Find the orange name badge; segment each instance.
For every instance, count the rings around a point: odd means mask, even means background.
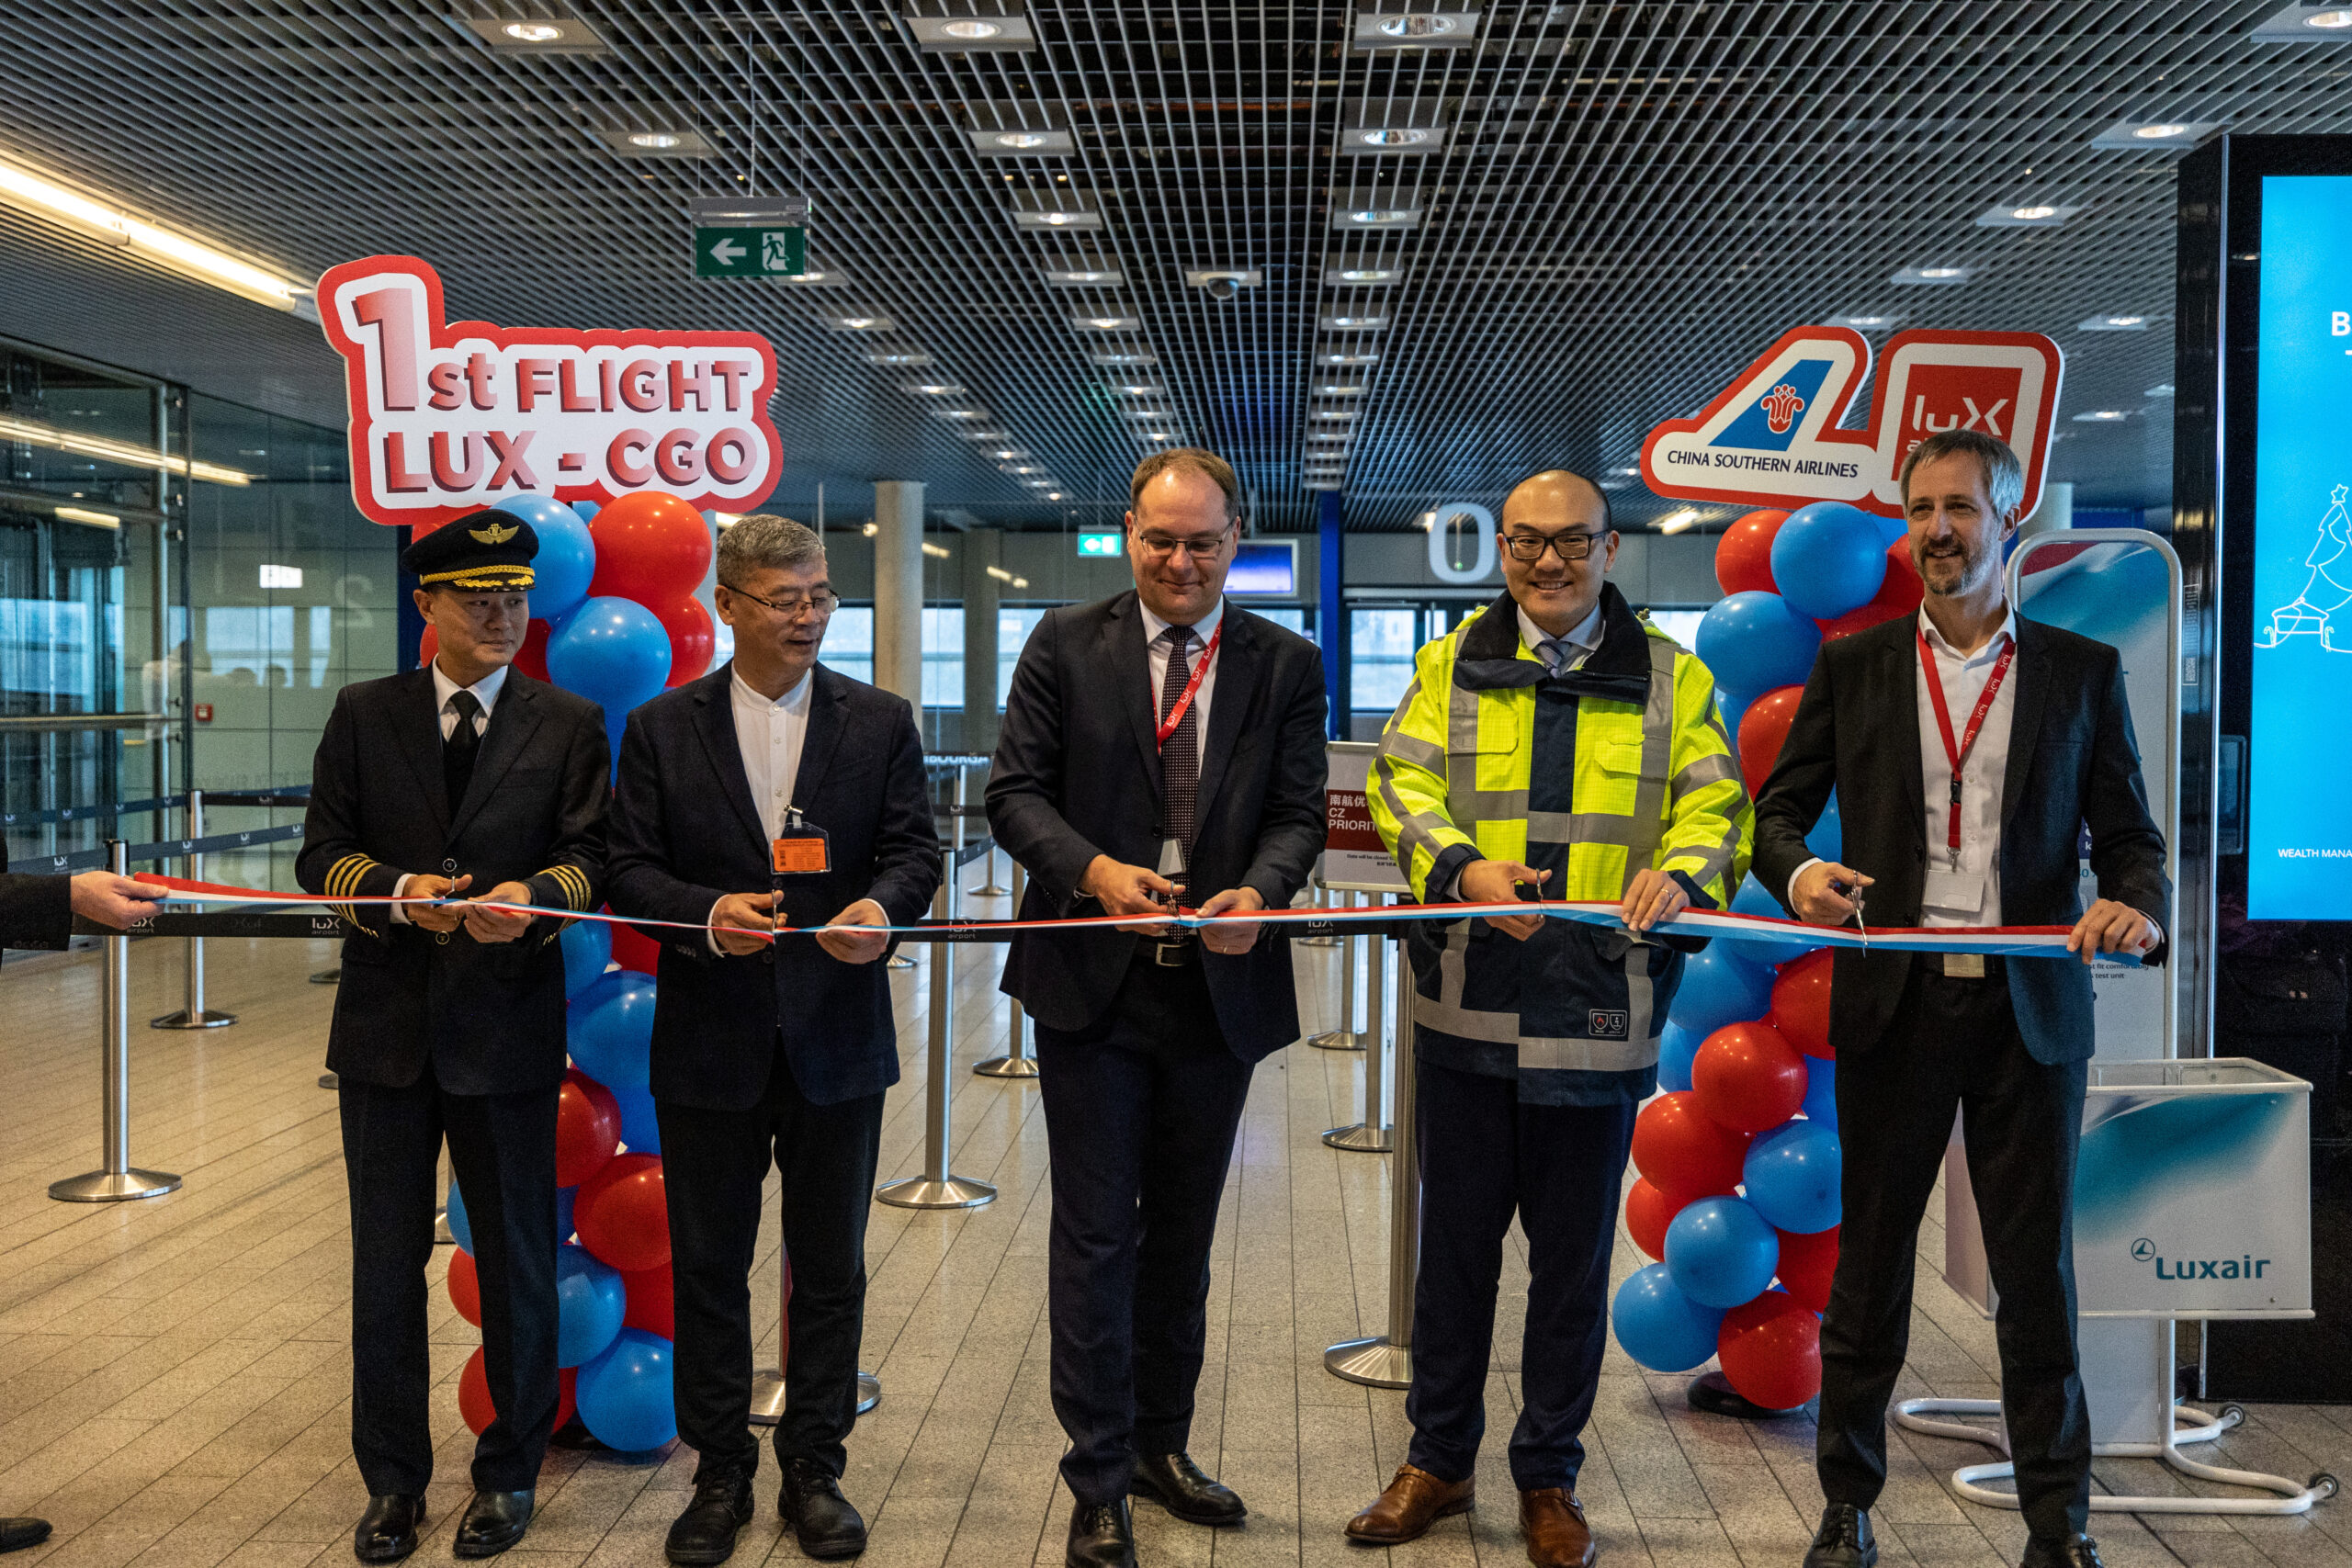
[[[822,874],[830,870],[828,840],[821,833],[803,832],[796,835],[778,837],[772,842],[773,872],[778,875]]]

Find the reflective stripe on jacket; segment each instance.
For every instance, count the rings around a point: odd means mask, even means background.
[[[1414,679],[1385,730],[1367,788],[1372,818],[1422,902],[1445,901],[1462,867],[1476,859],[1519,861],[1549,873],[1544,897],[1617,899],[1638,869],[1653,865],[1677,879],[1700,907],[1725,907],[1748,864],[1752,811],[1704,664],[1635,615],[1614,585],[1602,585],[1602,643],[1578,669],[1556,675],[1520,639],[1515,604],[1507,593],[1452,634],[1419,649]],[[1650,1093],[1665,1015],[1681,970],[1681,944],[1557,920],[1523,943],[1471,920],[1415,925],[1408,946],[1416,970],[1418,1047],[1424,1057],[1468,1070],[1518,1077],[1522,1099],[1540,1103],[1593,1103]]]

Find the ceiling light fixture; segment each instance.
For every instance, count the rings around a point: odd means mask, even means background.
[[[969,420],[983,419],[987,417],[986,412],[981,410],[963,409],[946,409],[934,411],[942,418],[952,420]]]
[[[1669,535],[1678,534],[1693,526],[1700,521],[1700,514],[1696,510],[1685,508],[1669,514],[1658,521],[1658,528],[1661,533]]]
[[[1116,266],[1097,266],[1079,268],[1046,268],[1042,274],[1048,283],[1068,287],[1105,286],[1116,287],[1124,283],[1124,272]]]
[[[1334,383],[1317,386],[1315,389],[1318,394],[1339,396],[1360,396],[1367,389],[1363,383]]]
[[[1317,356],[1320,363],[1329,366],[1365,366],[1377,363],[1379,356],[1376,353],[1326,353]]]
[[[1070,319],[1071,326],[1084,330],[1102,331],[1132,331],[1140,324],[1137,317],[1121,315],[1076,316]]]
[[[1321,420],[1351,420],[1357,417],[1357,411],[1351,409],[1341,410],[1317,410],[1311,417]]]
[[[2171,398],[2176,396],[2176,389],[2171,383],[2160,383],[2145,389],[2143,396],[2153,399]]]
[[[2123,421],[2129,417],[2126,411],[2113,410],[2098,410],[2081,412],[2072,416],[2075,423],[2115,423]]]
[[[902,19],[922,52],[1022,52],[1035,47],[1036,34],[1027,11],[1008,9],[1009,14],[981,17],[969,14],[974,7],[956,5],[953,9],[963,14],[944,14],[950,7],[933,5],[925,8],[933,14],[907,14]]]
[[[254,476],[233,468],[191,459],[129,443],[78,433],[14,417],[0,416],[0,442],[16,442],[96,458],[121,466],[169,473],[220,484],[242,486],[251,484]]]
[[[1377,315],[1332,315],[1322,317],[1319,325],[1325,331],[1352,331],[1374,332],[1385,330],[1389,323],[1387,317]]]
[[[1420,216],[1419,208],[1362,206],[1352,206],[1335,212],[1332,220],[1333,227],[1340,229],[1408,229],[1418,226]]]
[[[2303,27],[2327,31],[2334,31],[2352,28],[2352,10],[2332,9],[2304,16],[2301,19]]]
[[[1468,47],[1476,44],[1483,6],[1476,5],[1452,6],[1445,9],[1408,11],[1385,3],[1363,5],[1354,13],[1350,46],[1358,51],[1392,51],[1405,49],[1445,49]]]
[[[1136,383],[1121,385],[1115,389],[1118,392],[1131,396],[1152,396],[1159,395],[1164,390],[1161,387],[1151,384]]]
[[[922,554],[927,557],[943,559],[950,558],[951,553],[946,547],[925,540],[921,547]]]
[[[865,355],[866,362],[876,366],[918,367],[933,364],[933,356],[922,351],[877,351]]]
[[[837,330],[851,332],[885,331],[892,329],[896,324],[888,316],[877,314],[854,314],[828,318],[829,323]]]
[[[533,22],[517,22],[505,25],[501,30],[506,37],[525,43],[545,43],[561,39],[565,34],[560,27],[546,23]]]
[[[630,133],[628,138],[629,144],[641,149],[655,150],[673,148],[679,144],[681,138],[673,133],[650,131]]]
[[[119,515],[74,506],[56,505],[51,509],[58,519],[108,528],[119,528],[121,520]]]
[[[1001,102],[976,102],[968,105],[968,136],[975,151],[984,156],[998,157],[1025,154],[1062,154],[1076,151],[1066,114],[1055,105],[1029,100]]]
[[[521,7],[474,6],[448,8],[486,14],[520,8],[541,14],[519,18],[493,14],[447,17],[448,24],[460,34],[473,38],[495,51],[517,56],[605,53],[604,42],[570,6],[548,0],[536,0]]]
[[[20,166],[0,162],[0,203],[64,225],[187,276],[287,312],[317,321],[310,284],[264,269],[205,243],[133,218],[104,200],[87,197]]]
[[[1148,350],[1097,352],[1090,356],[1094,364],[1105,366],[1150,365],[1158,363],[1157,354]]]
[[[2149,319],[2143,315],[2125,313],[2111,313],[2086,319],[2078,323],[2078,330],[2091,332],[2126,332],[2146,330]]]
[[[2056,205],[2041,201],[2016,204],[2006,204],[1980,215],[1975,220],[1976,226],[1991,228],[2021,227],[2049,228],[2062,226],[2083,209],[2077,205]]]
[[[1328,285],[1365,287],[1392,285],[1401,280],[1403,274],[1401,268],[1353,265],[1333,267],[1326,271],[1326,281]]]
[[[1063,492],[1059,491],[1051,491],[1046,493],[1046,499],[1057,501],[1064,499]],[[1024,581],[1018,585],[1026,587]]]
[[[967,390],[960,384],[939,382],[908,384],[905,389],[913,393],[928,396],[960,396]]]
[[[1883,314],[1867,315],[1843,315],[1830,317],[1828,324],[1866,331],[1882,329],[1894,324],[1897,317]]]
[[[616,152],[628,158],[703,158],[717,154],[718,147],[697,131],[674,128],[646,130],[616,128],[599,130],[594,133]]]
[[[2090,143],[2094,148],[2116,150],[2165,151],[2185,150],[2193,146],[2222,127],[2220,122],[2188,120],[2139,121],[2120,121],[2097,135]]]
[[[1972,269],[1966,266],[1941,265],[1938,265],[1905,267],[1890,276],[1889,283],[1898,287],[1921,286],[1953,286],[1966,282],[1972,275]]]

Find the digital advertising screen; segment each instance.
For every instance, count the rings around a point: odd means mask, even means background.
[[[2352,920],[2352,270],[2346,267],[2343,246],[2352,231],[2352,175],[2272,175],[2262,178],[2258,377],[2246,809],[2247,915],[2255,919]]]

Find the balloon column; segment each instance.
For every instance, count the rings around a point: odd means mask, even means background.
[[[576,1413],[592,1435],[610,1448],[633,1452],[660,1447],[673,1438],[671,1252],[659,1133],[649,1087],[657,945],[626,928],[577,921],[561,935],[571,1067],[560,1090],[558,1133],[558,1357],[562,1393],[556,1425]],[[539,537],[529,635],[515,667],[601,704],[616,761],[628,713],[662,691],[707,672],[715,641],[709,615],[694,596],[711,562],[710,528],[700,513],[670,496],[639,493],[608,503],[571,506],[536,494],[510,498],[499,506],[530,522]],[[452,1185],[447,1217],[460,1251],[451,1261],[447,1287],[460,1315],[480,1325],[480,1295],[461,1192]],[[477,1433],[494,1417],[481,1351],[477,1348],[459,1379],[460,1413]],[[429,627],[420,658],[435,651]]]
[[[1632,1150],[1638,1175],[1625,1199],[1628,1232],[1651,1262],[1619,1288],[1611,1316],[1620,1345],[1637,1363],[1657,1371],[1690,1371],[1714,1357],[1734,1391],[1757,1406],[1778,1411],[1804,1404],[1820,1389],[1819,1325],[1836,1261],[1841,1167],[1829,1039],[1830,953],[1797,937],[1783,944],[1716,942],[1690,961],[1663,1032],[1658,1096],[1639,1113]],[[1922,593],[1899,523],[1836,503],[1815,503],[1793,513],[1757,512],[1736,520],[1718,543],[1715,572],[1726,594],[1701,622],[1696,650],[1713,673],[1750,794],[1760,790],[1788,733],[1804,682],[1821,644],[1916,610]],[[1807,840],[1816,854],[1838,856],[1839,830],[1834,798]],[[1744,913],[1783,914],[1771,891],[1750,880],[1731,905]]]

